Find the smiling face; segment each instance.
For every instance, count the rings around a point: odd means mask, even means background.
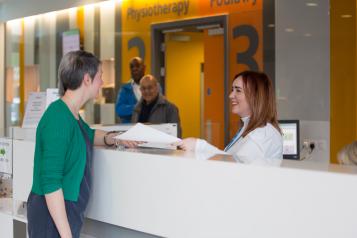
[[[153,76],[149,75],[145,75],[140,81],[140,88],[142,95],[142,97],[145,101],[148,104],[155,100],[157,97],[159,93],[159,89],[157,84],[158,84],[156,80]]]
[[[234,80],[232,86],[232,90],[229,96],[229,97],[231,101],[232,109],[232,113],[239,115],[241,117],[246,117],[251,115],[251,109],[246,98],[245,91],[245,90],[242,77],[240,76]]]

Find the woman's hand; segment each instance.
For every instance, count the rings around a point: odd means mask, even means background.
[[[122,140],[114,139],[115,141],[115,145],[122,145],[129,148],[135,148],[140,144],[146,143],[147,142],[137,141]]]
[[[119,140],[117,139],[113,138],[117,136],[121,134],[118,132],[107,132],[104,136],[104,140],[107,146],[108,145],[113,145],[113,146],[117,144],[115,143]]]
[[[124,146],[130,148],[134,148],[138,146],[140,144],[145,143],[147,142],[139,141],[132,141],[116,139],[115,137],[121,134],[120,132],[112,131],[109,132],[97,129],[95,133],[95,137],[94,144],[99,146],[104,145],[109,147],[116,146]]]
[[[108,144],[113,144],[117,146],[120,145],[122,145],[129,148],[135,148],[140,144],[144,143],[146,142],[139,141],[135,141],[123,140],[113,138],[120,134],[121,133],[111,133],[106,135],[106,140]]]
[[[176,146],[177,146],[181,149],[185,151],[195,151],[196,143],[197,143],[197,139],[195,138],[187,138],[185,139],[184,139],[179,142],[172,144]]]

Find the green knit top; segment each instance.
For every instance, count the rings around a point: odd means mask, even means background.
[[[42,117],[38,125],[36,133],[36,140],[34,160],[33,181],[32,192],[39,195],[44,195],[58,190],[62,188],[65,200],[73,201],[77,201],[81,183],[84,173],[86,158],[86,143],[80,128],[78,122],[64,102],[60,98],[49,106]],[[92,129],[79,117],[92,143],[94,139],[95,130]]]

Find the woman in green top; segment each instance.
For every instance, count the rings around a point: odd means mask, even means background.
[[[103,83],[101,62],[92,54],[84,51],[74,51],[65,55],[61,61],[58,71],[58,76],[61,98],[51,104],[42,117],[37,128],[34,162],[33,185],[27,202],[28,216],[28,230],[30,238],[53,237],[79,237],[84,217],[84,211],[88,203],[91,185],[92,145],[99,145],[119,143],[128,147],[136,147],[138,142],[122,141],[114,142],[114,134],[108,134],[103,131],[91,129],[79,116],[79,110],[87,101],[96,97]]]

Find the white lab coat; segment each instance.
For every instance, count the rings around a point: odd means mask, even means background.
[[[280,165],[282,161],[283,143],[282,136],[275,127],[273,127],[269,122],[265,127],[257,128],[252,131],[244,137],[240,137],[226,152],[218,149],[218,148],[199,138],[196,143],[195,151],[198,159],[207,159],[214,154],[231,154],[236,161],[242,163],[253,164],[274,165],[272,166]],[[246,126],[250,118],[243,118],[244,124]]]

